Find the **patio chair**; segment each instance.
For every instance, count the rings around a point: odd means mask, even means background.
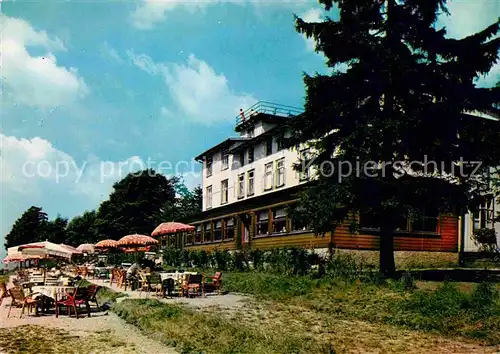
[[[93,284],[85,288],[85,296],[88,303],[90,304],[90,302],[95,302],[97,309],[99,309],[98,301],[96,297],[98,291],[103,287],[96,285]]]
[[[4,282],[0,282],[0,306],[2,305],[3,299],[9,297],[9,294],[5,283]]]
[[[137,276],[139,276],[139,288],[138,286],[139,294],[139,298],[141,295],[143,290],[144,291],[149,292],[149,282],[148,277],[144,274],[141,273]]]
[[[172,297],[172,292],[174,291],[175,285],[175,280],[171,278],[167,278],[162,281],[162,290],[164,298],[168,293],[169,298],[170,297]]]
[[[210,279],[210,282],[204,282],[204,286],[205,290],[209,290],[214,291],[218,294],[220,294],[221,284],[222,286],[222,281],[221,276],[222,278],[222,273],[220,272],[216,272],[214,276],[207,276],[206,278]]]
[[[161,277],[158,273],[152,273],[150,277],[149,278],[149,287],[150,291],[154,291],[157,296],[162,293],[163,289]]]
[[[19,287],[9,288],[9,292],[12,300],[8,311],[7,318],[9,318],[12,307],[22,307],[20,319],[24,313],[25,308],[28,307],[28,311],[31,312],[32,308],[35,307],[35,313],[38,314],[37,306],[40,302],[40,300],[31,298],[30,296],[25,296],[23,289]]]
[[[76,286],[72,294],[67,293],[64,299],[59,300],[55,302],[56,310],[56,319],[59,315],[59,307],[62,306],[67,308],[68,316],[71,316],[71,309],[73,309],[75,313],[75,316],[78,320],[78,309],[81,305],[85,304],[87,309],[88,317],[91,317],[90,306],[86,295],[86,289]]]
[[[203,275],[201,274],[190,274],[187,279],[183,287],[182,294],[183,296],[184,294],[188,296],[192,295],[197,296],[201,291],[201,295],[204,296]]]

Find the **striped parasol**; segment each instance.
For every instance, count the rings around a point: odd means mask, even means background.
[[[120,247],[143,247],[147,246],[156,245],[160,242],[157,240],[149,236],[143,235],[135,234],[133,235],[128,235],[123,237],[117,242],[117,246]]]
[[[191,225],[185,224],[178,222],[167,222],[161,224],[155,228],[151,235],[154,236],[158,236],[175,233],[179,232],[192,231],[196,228],[195,227]]]
[[[114,248],[118,247],[117,242],[117,241],[109,239],[107,239],[105,240],[100,241],[94,246],[97,248]]]

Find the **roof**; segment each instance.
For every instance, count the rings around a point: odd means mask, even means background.
[[[232,137],[234,138],[229,138],[218,144],[205,151],[196,157],[195,158],[196,161],[202,161],[203,157],[207,155],[223,148],[229,145],[233,142],[237,142],[244,141],[248,140],[250,138]]]
[[[241,110],[239,114],[236,118],[236,124],[235,131],[240,132],[248,128],[259,121],[267,121],[273,123],[278,123],[283,120],[303,113],[302,109],[296,107],[263,101],[259,101],[245,111]]]

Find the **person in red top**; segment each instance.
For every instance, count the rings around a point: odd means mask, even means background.
[[[245,120],[245,116],[243,111],[240,107],[240,112],[241,122],[244,122]]]

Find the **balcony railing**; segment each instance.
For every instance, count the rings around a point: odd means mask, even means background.
[[[246,110],[239,114],[236,118],[236,124],[237,126],[244,122],[248,120],[255,115],[262,113],[276,116],[287,117],[292,117],[303,113],[303,110],[299,109],[300,108],[280,104],[272,103],[264,101],[260,101],[255,104]]]

